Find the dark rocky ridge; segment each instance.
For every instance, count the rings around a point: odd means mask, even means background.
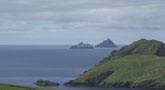
[[[102,81],[114,72],[112,71],[108,71],[110,72],[106,72],[97,77],[97,79],[90,79],[86,80],[86,83],[82,83],[76,82],[73,80],[70,81],[66,83],[64,83],[64,85],[69,86],[99,86],[101,81]]]
[[[120,82],[120,81],[113,83],[101,83],[91,82],[93,83],[89,82],[85,83],[76,82],[73,80],[70,81],[66,83],[63,84],[66,86],[90,86],[95,87],[93,86],[105,87],[109,87],[124,88],[165,88],[165,85],[160,83],[158,83],[154,80],[147,80],[140,83],[128,82],[130,81],[124,82]]]
[[[145,81],[144,81],[140,83],[128,82],[130,81],[125,82],[122,82],[118,81],[120,82],[110,83],[100,83],[99,86],[106,87],[118,87],[131,88],[165,88],[165,85],[164,85],[160,83],[158,83],[154,80],[147,80]]]
[[[118,47],[109,39],[108,39],[104,41],[95,47],[106,48],[112,48],[116,47],[114,48]]]

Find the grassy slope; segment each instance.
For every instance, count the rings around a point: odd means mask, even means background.
[[[159,41],[153,40],[148,40],[142,39],[138,41],[137,41],[132,44],[128,46],[126,46],[122,48],[118,51],[116,51],[114,50],[108,58],[107,56],[107,60],[110,60],[110,59],[113,60],[124,57],[125,56],[133,54],[137,54],[148,55],[152,55],[165,56],[165,47],[164,43],[163,43]],[[102,60],[105,61],[106,61],[106,60]]]
[[[121,81],[119,82],[124,82],[131,81],[135,83],[139,83],[146,80],[155,80],[160,83],[165,84],[165,57],[163,57],[152,55],[140,55],[134,54],[136,55],[132,55],[126,56],[117,60],[115,60],[111,61],[111,60],[107,62],[101,63],[97,65],[86,73],[82,75],[81,75],[74,81],[84,83],[89,79],[97,79],[98,76],[105,72],[110,71],[114,71],[114,73],[104,80],[101,82],[106,82],[111,83]]]
[[[165,46],[162,42],[154,40],[148,40],[142,39],[140,40],[135,42],[128,46],[124,47],[117,51],[113,51],[110,56],[109,56],[102,61],[93,68],[91,69],[87,72],[81,75],[75,80],[73,81],[81,83],[87,83],[89,80],[93,82],[97,82],[101,83],[106,82],[110,83],[121,82],[130,82],[139,83],[146,80],[155,80],[158,82],[165,84]],[[107,77],[102,80],[99,80],[100,76],[109,71],[113,71],[113,73]]]
[[[16,85],[4,84],[0,84],[0,90],[63,90],[61,89],[53,89],[45,88],[31,87],[26,86]]]

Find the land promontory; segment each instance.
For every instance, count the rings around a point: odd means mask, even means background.
[[[72,80],[64,84],[64,85],[71,86],[93,86],[112,87],[116,87],[135,88],[165,88],[165,44],[162,42],[155,40],[150,40],[142,39],[140,40],[135,42],[116,51],[117,50],[114,51],[108,56],[99,63],[92,68],[86,72],[80,75],[74,80]]]

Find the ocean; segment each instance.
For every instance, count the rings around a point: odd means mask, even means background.
[[[117,88],[111,88],[91,87],[69,87],[63,86],[63,83],[67,82],[67,81],[75,79],[76,77],[92,67],[98,63],[107,56],[115,49],[120,49],[118,48],[109,48],[85,49],[69,49],[70,46],[64,45],[1,45],[0,48],[0,83],[18,84],[22,85],[33,86],[37,86],[33,84],[33,83],[38,80],[48,80],[61,83],[60,84],[60,86],[54,87],[49,87],[52,88],[56,88],[74,90],[152,90],[150,89],[137,89]],[[152,89],[155,90],[161,90],[159,89]]]

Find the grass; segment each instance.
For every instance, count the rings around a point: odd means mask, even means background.
[[[160,56],[148,55],[132,55],[128,56],[110,63],[111,67],[115,72],[110,76],[103,81],[106,82],[123,81],[121,82],[131,81],[137,83],[144,82],[142,81],[149,80],[156,80],[157,82],[165,84],[165,80],[161,80],[164,79],[165,79],[165,58],[159,57]]]
[[[114,71],[114,73],[102,81],[102,82],[106,82],[111,83],[121,81],[119,82],[123,82],[130,81],[135,83],[139,83],[146,80],[155,80],[160,83],[165,84],[165,57],[162,57],[154,55],[140,55],[137,54],[133,55],[129,55],[119,59],[112,61],[111,60],[107,62],[101,63],[97,65],[86,73],[81,75],[74,81],[79,82],[85,83],[88,79],[95,79],[103,73],[110,71]]]
[[[32,87],[20,85],[16,85],[6,84],[0,84],[0,90],[63,90],[61,89],[56,89],[44,88]]]
[[[137,41],[132,44],[128,46],[126,46],[122,48],[118,51],[113,51],[109,57],[106,58],[108,59],[103,61],[111,60],[109,59],[114,60],[115,60],[128,55],[135,54],[150,55],[165,56],[165,47],[164,43],[163,43],[159,41],[153,40],[148,40],[142,39],[138,41]]]

